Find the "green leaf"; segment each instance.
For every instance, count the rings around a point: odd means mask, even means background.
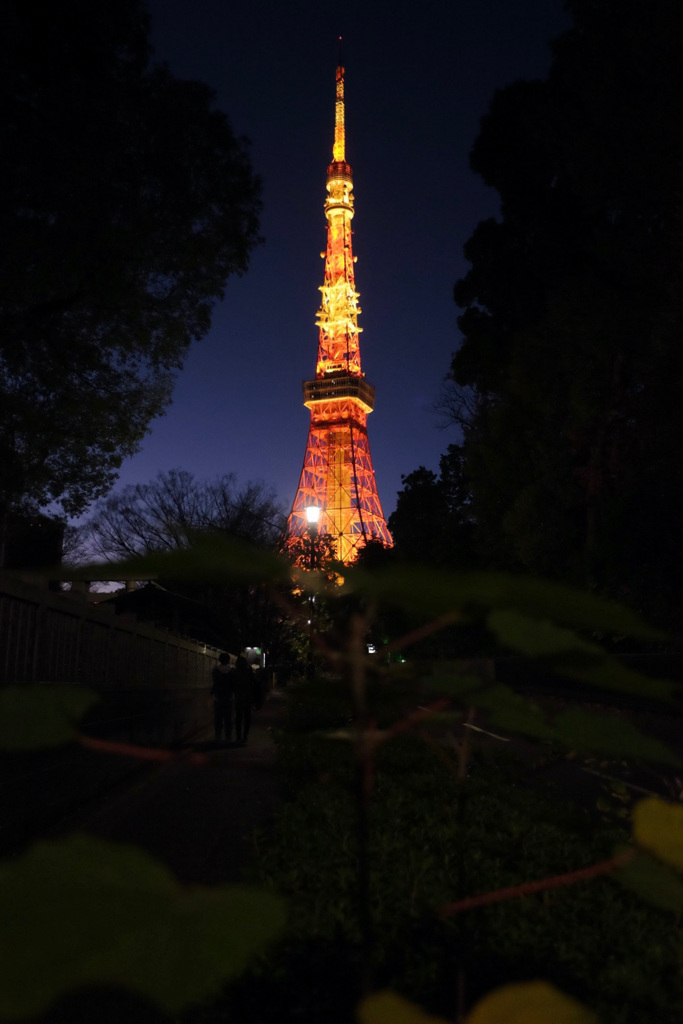
[[[471,675],[459,675],[457,662],[452,663],[442,662],[436,663],[430,683],[436,691],[458,699],[463,703],[487,711],[487,723],[519,734],[541,739],[555,739],[555,731],[540,708],[531,701],[504,684],[500,683],[488,684],[479,677]]]
[[[534,981],[505,986],[492,992],[479,1002],[466,1020],[466,1024],[598,1024],[598,1019],[594,1013],[547,982]]]
[[[568,659],[563,669],[556,669],[569,677],[598,687],[660,700],[667,701],[681,692],[680,684],[669,680],[652,678],[633,671],[611,656],[604,655],[601,661],[597,661],[592,664],[573,664]]]
[[[471,696],[485,687],[489,680],[481,676],[470,673],[463,673],[458,662],[445,660],[436,662],[432,665],[431,673],[426,679],[429,683],[429,688],[440,696],[447,696],[469,702]]]
[[[559,714],[554,723],[558,739],[571,748],[584,753],[598,753],[618,757],[635,757],[658,763],[679,767],[682,763],[681,759],[663,743],[657,739],[644,735],[631,721],[611,715],[607,716],[577,709],[570,709]]]
[[[264,948],[285,925],[283,901],[268,892],[234,887],[181,887],[166,867],[134,847],[112,844],[88,836],[73,836],[63,840],[37,844],[20,860],[0,865],[0,1018],[22,1018],[42,1012],[61,994],[89,985],[119,986],[153,1000],[168,1012],[176,1012],[190,1003],[217,992],[226,979],[243,971],[252,956]]]
[[[601,660],[605,657],[605,653],[598,645],[582,640],[572,630],[560,627],[545,619],[534,618],[513,610],[495,610],[488,615],[487,624],[503,644],[520,653],[533,658],[545,658],[579,654],[588,661]]]
[[[292,565],[286,558],[223,534],[209,532],[198,536],[195,542],[187,548],[153,552],[147,555],[115,562],[97,563],[72,569],[67,576],[61,569],[59,579],[107,579],[128,578],[147,579],[162,576],[167,578],[221,583],[228,581],[255,583],[261,582],[292,581]]]
[[[28,685],[0,687],[0,748],[8,751],[35,750],[63,745],[73,741],[77,732],[77,724],[82,717],[100,698],[95,692],[76,685],[52,684]]]
[[[647,797],[636,804],[633,814],[633,833],[636,843],[666,863],[683,871],[683,806],[669,803],[655,797]]]
[[[662,640],[665,634],[646,624],[631,610],[592,594],[566,585],[533,578],[486,572],[450,573],[421,566],[403,565],[372,572],[356,567],[348,567],[344,574],[346,588],[430,616],[439,616],[456,609],[512,609],[527,615],[577,628],[651,640]]]
[[[671,868],[645,853],[639,853],[634,859],[624,866],[614,871],[610,877],[628,889],[634,892],[645,901],[663,910],[678,914],[683,913],[683,882],[678,874]]]
[[[472,695],[470,701],[473,706],[487,711],[486,719],[487,723],[518,734],[538,739],[554,739],[556,735],[553,727],[545,718],[544,714],[539,707],[504,684],[496,684]]]
[[[571,630],[556,626],[545,617],[542,621],[516,611],[494,611],[488,615],[487,624],[504,645],[527,657],[539,659],[551,670],[568,677],[600,687],[662,699],[669,699],[678,689],[675,683],[665,680],[650,679],[625,667],[616,659],[609,656],[597,645],[581,639]]]
[[[448,1024],[444,1019],[430,1014],[421,1008],[393,992],[386,990],[365,998],[357,1008],[356,1012],[359,1024]]]

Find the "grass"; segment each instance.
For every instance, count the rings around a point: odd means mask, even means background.
[[[498,984],[544,977],[597,1011],[603,1024],[678,1024],[683,1016],[683,981],[680,927],[672,915],[652,909],[608,877],[466,912],[454,918],[440,919],[434,908],[453,899],[569,871],[605,859],[627,835],[627,822],[595,813],[595,805],[580,805],[539,782],[542,772],[529,772],[529,763],[499,754],[474,754],[462,787],[453,771],[428,743],[404,736],[379,749],[373,790],[370,834],[372,950],[376,986],[391,987],[434,1012],[455,1020],[458,987],[464,982],[468,1006]],[[194,1024],[238,1020],[243,1024],[352,1021],[362,954],[358,915],[358,835],[354,769],[348,744],[323,738],[314,729],[340,726],[348,715],[343,703],[300,701],[280,742],[280,762],[287,781],[285,799],[272,834],[261,846],[259,877],[290,899],[290,924],[284,940],[214,1005],[186,1018]]]

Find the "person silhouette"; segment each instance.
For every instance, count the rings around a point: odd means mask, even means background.
[[[235,704],[235,728],[237,742],[242,745],[246,744],[250,729],[252,705],[255,699],[255,682],[253,672],[244,656],[241,655],[237,657],[235,666],[231,674],[232,686]]]
[[[212,677],[213,683],[210,691],[214,698],[214,723],[216,740],[220,741],[224,732],[226,742],[230,743],[232,736],[233,692],[232,675],[233,671],[230,666],[230,656],[226,653],[221,653],[218,658],[219,663],[213,670]]]

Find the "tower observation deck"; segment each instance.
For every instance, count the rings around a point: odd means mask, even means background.
[[[287,540],[303,536],[307,528],[306,507],[314,505],[320,508],[319,531],[330,535],[334,539],[337,558],[346,564],[353,562],[361,548],[370,540],[377,540],[390,547],[392,543],[378,495],[367,434],[367,416],[374,408],[375,390],[361,371],[358,316],[361,312],[356,291],[351,223],[354,213],[352,171],[345,156],[344,69],[340,63],[336,70],[335,130],[332,161],[327,168],[325,211],[327,223],[327,248],[321,255],[325,262],[320,306],[316,319],[319,335],[317,363],[314,378],[303,382],[303,400],[311,415],[303,466],[297,491],[287,523]]]

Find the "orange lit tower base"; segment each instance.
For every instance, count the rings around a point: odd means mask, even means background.
[[[358,318],[360,311],[355,284],[351,223],[354,214],[351,167],[345,160],[344,93],[344,69],[339,65],[336,72],[335,136],[332,161],[327,170],[327,198],[324,206],[327,223],[327,251],[321,255],[325,260],[324,284],[320,288],[322,299],[317,318],[319,341],[315,379],[303,382],[304,405],[311,410],[310,428],[299,486],[287,524],[287,538],[302,537],[307,529],[306,507],[313,505],[320,507],[319,532],[330,534],[335,543],[337,558],[346,564],[351,563],[368,540],[378,540],[388,546],[392,545],[377,491],[367,435],[367,414],[373,410],[375,391],[361,371]]]

